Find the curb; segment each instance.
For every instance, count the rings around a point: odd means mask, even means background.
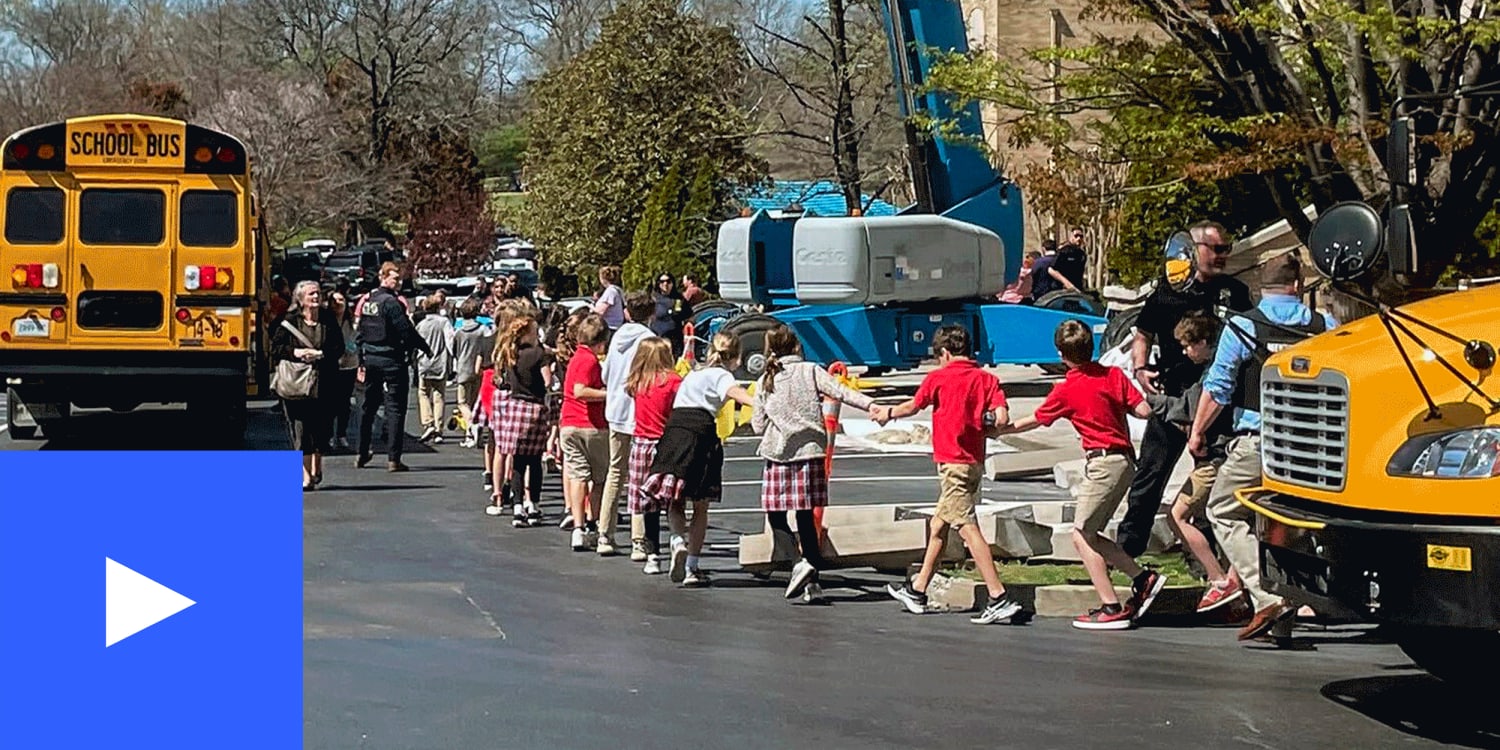
[[[1038,617],[1075,617],[1099,606],[1098,596],[1092,585],[1061,584],[1057,585],[1017,584],[1005,584],[1008,594],[1024,607],[1028,614]],[[984,582],[951,577],[940,573],[934,576],[928,587],[928,599],[931,610],[939,612],[978,612],[988,597]],[[1163,589],[1149,611],[1147,619],[1195,617],[1196,607],[1205,587],[1200,585],[1170,586]],[[1132,595],[1129,587],[1115,586],[1116,594],[1122,602]],[[920,566],[913,566],[908,573],[908,583],[915,575]]]

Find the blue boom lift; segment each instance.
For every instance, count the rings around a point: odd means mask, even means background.
[[[695,319],[698,335],[719,330],[739,337],[743,352],[740,377],[756,378],[764,368],[763,334],[779,322],[790,326],[802,340],[807,360],[826,365],[836,361],[869,368],[869,374],[915,367],[931,355],[931,337],[941,325],[962,324],[975,334],[976,357],[983,363],[1040,365],[1051,371],[1059,367],[1052,332],[1065,319],[1078,318],[1093,328],[1097,344],[1106,329],[1105,307],[1092,296],[1073,293],[1051,294],[1034,306],[998,303],[995,295],[1018,277],[1023,257],[1023,207],[1020,187],[997,172],[978,148],[908,127],[917,202],[892,217],[815,217],[762,211],[723,224],[716,243],[720,293],[728,304],[701,310]],[[958,0],[885,0],[884,17],[902,113],[908,122],[919,112],[953,123],[963,138],[983,138],[979,106],[973,102],[958,111],[948,97],[932,92],[917,94],[933,64],[929,48],[967,52],[966,34]],[[739,313],[737,305],[756,305],[766,313]]]

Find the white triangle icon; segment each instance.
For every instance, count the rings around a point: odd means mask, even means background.
[[[197,603],[175,591],[111,559],[106,556],[106,647],[111,646],[179,612]]]

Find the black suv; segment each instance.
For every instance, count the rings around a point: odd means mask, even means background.
[[[377,284],[379,268],[384,262],[399,261],[398,255],[381,244],[369,244],[336,250],[324,262],[322,276],[324,281],[335,282],[339,279],[346,279],[354,290],[360,291],[372,288]]]

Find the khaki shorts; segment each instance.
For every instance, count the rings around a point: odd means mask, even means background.
[[[1079,486],[1076,502],[1074,527],[1086,534],[1099,534],[1104,531],[1126,494],[1136,473],[1136,465],[1131,456],[1108,454],[1086,460],[1083,480]]]
[[[938,466],[940,489],[940,493],[935,512],[935,517],[954,527],[960,527],[977,522],[975,508],[979,494],[983,471],[983,464],[942,463]]]
[[[563,427],[560,431],[559,440],[563,458],[563,469],[566,476],[577,481],[604,482],[608,471],[610,453],[608,436],[605,429],[572,427]]]
[[[1182,487],[1175,501],[1194,509],[1201,508],[1209,496],[1218,472],[1218,467],[1213,463],[1204,461],[1195,465],[1189,477]]]

